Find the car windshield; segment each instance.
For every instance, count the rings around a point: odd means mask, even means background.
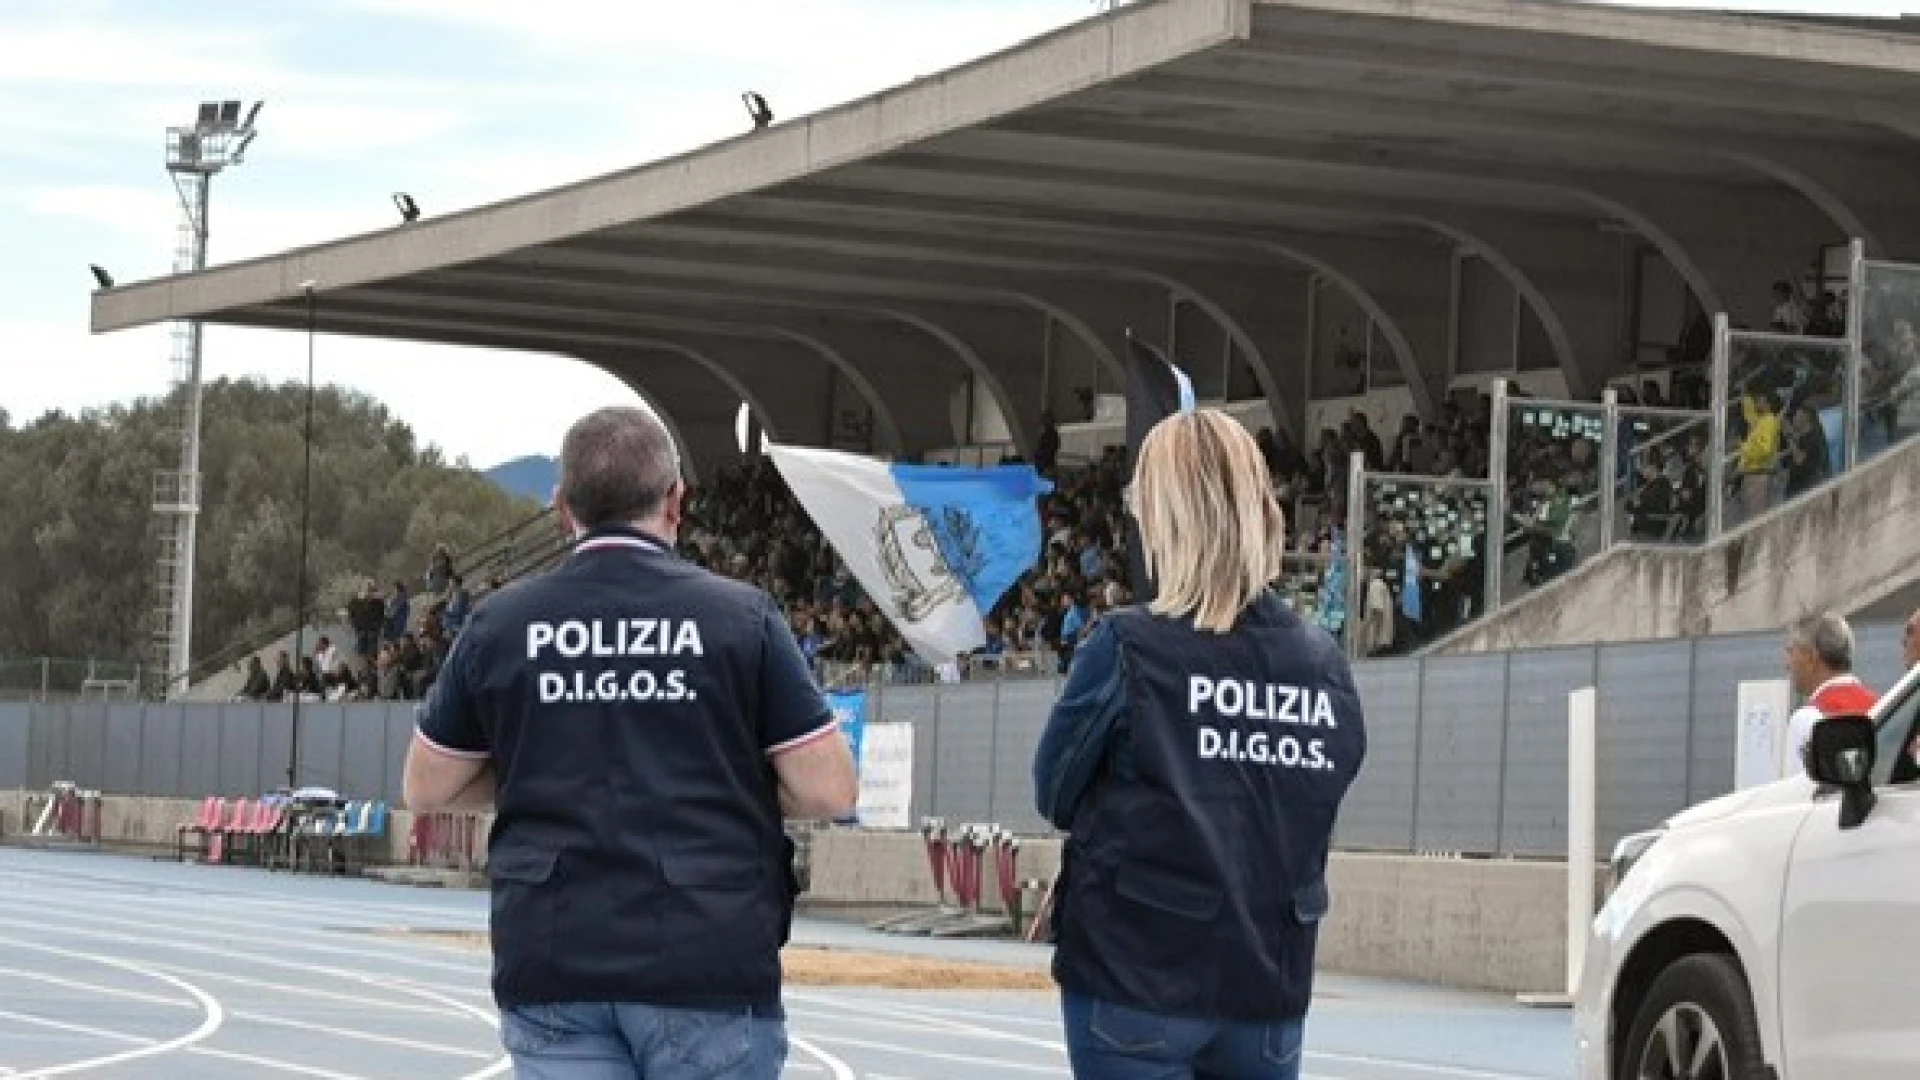
[[[1912,747],[1915,714],[1920,708],[1920,667],[1908,673],[1880,699],[1874,711],[1877,735],[1875,783],[1886,784],[1893,778],[1896,766]]]

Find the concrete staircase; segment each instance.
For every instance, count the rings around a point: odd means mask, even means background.
[[[1686,637],[1779,629],[1804,614],[1826,609],[1883,616],[1904,597],[1920,597],[1920,439],[1910,439],[1846,475],[1725,534],[1712,544],[1695,548],[1621,546],[1591,560],[1558,579],[1430,646],[1427,654],[1453,654],[1592,643]]]

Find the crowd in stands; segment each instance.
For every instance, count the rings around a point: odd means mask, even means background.
[[[391,590],[383,594],[377,582],[369,578],[341,614],[354,639],[342,647],[326,636],[319,637],[311,654],[300,657],[297,664],[289,651],[281,650],[271,673],[258,655],[248,658],[241,700],[354,702],[418,700],[426,694],[477,599],[454,569],[452,552],[443,544],[433,554],[416,596],[404,580],[393,581]],[[500,586],[498,579],[489,582],[489,591]]]

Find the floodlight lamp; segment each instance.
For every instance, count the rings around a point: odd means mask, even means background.
[[[100,289],[112,289],[116,283],[110,273],[98,264],[90,264],[90,270]]]
[[[219,113],[219,122],[221,127],[225,129],[231,129],[239,126],[241,102],[234,100],[222,102]]]
[[[211,130],[217,126],[219,113],[219,104],[214,102],[202,102],[199,106],[196,124],[196,129],[203,132]]]
[[[763,129],[771,125],[774,119],[774,115],[765,98],[757,92],[749,91],[742,94],[742,99],[750,116],[754,122],[755,130]]]
[[[392,197],[394,204],[402,216],[404,223],[412,224],[420,217],[421,212],[413,199],[409,194],[402,192],[395,192]]]

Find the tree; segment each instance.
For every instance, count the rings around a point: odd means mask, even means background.
[[[0,418],[0,655],[141,658],[157,622],[152,578],[160,525],[151,511],[153,472],[175,466],[172,403],[154,400],[69,415],[55,412],[17,428]],[[469,469],[448,467],[437,447],[420,447],[412,430],[367,396],[330,386],[316,397],[307,585],[309,606],[347,579],[419,580],[436,543],[447,542],[457,553],[515,524],[538,509],[532,501],[513,497]],[[305,387],[222,380],[204,389],[203,496],[197,539],[194,654],[201,658],[286,627],[294,616],[300,535]],[[316,619],[333,618],[332,608],[311,607]]]

